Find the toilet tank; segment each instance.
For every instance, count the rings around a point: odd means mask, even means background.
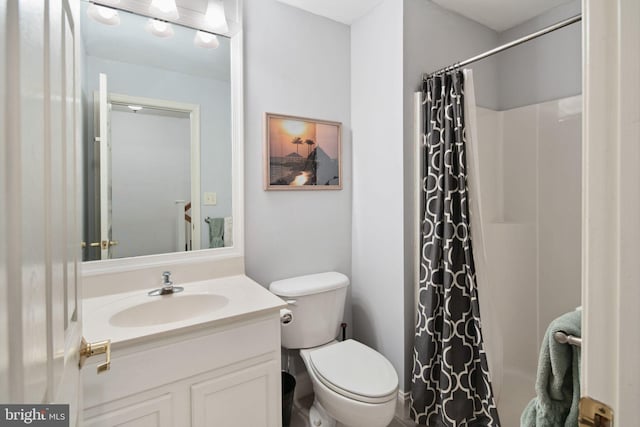
[[[338,336],[343,318],[347,289],[349,282],[348,277],[336,271],[296,277],[273,282],[268,289],[273,293],[289,303],[287,308],[292,311],[293,319],[290,323],[282,325],[281,329],[282,347],[293,349],[309,348],[319,346],[332,341]]]

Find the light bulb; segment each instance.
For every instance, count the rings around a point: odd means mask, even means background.
[[[179,18],[179,14],[175,0],[152,0],[149,9],[152,15],[162,18],[170,19],[175,20]]]
[[[227,33],[229,30],[224,10],[224,5],[222,1],[216,0],[209,0],[207,10],[204,19],[206,24],[208,28],[216,32],[223,33]]]
[[[170,23],[151,18],[148,21],[145,28],[148,32],[158,37],[165,38],[171,37],[174,35],[174,31]]]
[[[120,18],[117,10],[107,7],[91,3],[87,8],[87,15],[98,22],[107,25],[120,25]]]
[[[200,47],[206,48],[210,48],[214,49],[218,47],[220,43],[216,35],[207,32],[201,31],[197,31],[194,40],[194,44]]]

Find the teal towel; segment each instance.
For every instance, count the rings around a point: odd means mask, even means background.
[[[224,218],[206,218],[205,220],[209,225],[209,248],[217,248],[224,247],[224,242],[223,238],[224,230]]]
[[[581,309],[576,311],[565,314],[551,322],[545,334],[539,357],[536,385],[536,391],[537,397],[530,402],[523,412],[521,418],[521,427],[578,427],[578,405],[580,394],[580,348],[569,344],[562,344],[557,342],[554,337],[555,332],[562,331],[569,335],[581,337]]]

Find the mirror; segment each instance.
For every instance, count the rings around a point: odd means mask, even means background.
[[[148,18],[120,10],[117,25],[91,10],[97,6],[83,0],[81,15],[83,79],[82,94],[85,143],[84,158],[84,261],[91,261],[227,247],[233,246],[232,187],[232,158],[230,42],[228,38],[161,21],[152,21]]]

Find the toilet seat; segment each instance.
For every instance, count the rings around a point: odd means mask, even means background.
[[[340,395],[365,403],[384,403],[396,398],[398,383],[397,373],[389,361],[376,351],[354,340],[348,340],[337,343],[312,350],[308,354],[311,367],[318,378],[324,385]]]

